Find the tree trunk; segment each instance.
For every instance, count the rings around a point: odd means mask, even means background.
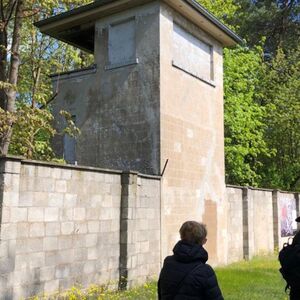
[[[11,113],[15,112],[16,92],[15,88],[17,84],[18,79],[19,63],[20,65],[19,56],[20,35],[20,31],[22,24],[22,14],[23,10],[24,0],[18,0],[16,3],[14,23],[13,32],[11,52],[10,65],[8,79],[8,83],[12,85],[12,87],[10,87],[5,90],[7,99],[6,102],[6,111]],[[0,142],[0,153],[7,156],[12,133],[12,128],[13,124],[10,121],[9,127],[5,135]]]

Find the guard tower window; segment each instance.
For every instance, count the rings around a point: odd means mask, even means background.
[[[178,25],[174,23],[173,30],[173,66],[174,66],[196,77],[209,83],[212,83],[214,79],[213,68],[213,50],[212,46],[202,41]]]
[[[133,18],[128,20],[117,23],[110,25],[109,29],[108,46],[108,59],[109,61],[108,68],[115,67],[137,63],[136,54],[136,28],[135,19]]]

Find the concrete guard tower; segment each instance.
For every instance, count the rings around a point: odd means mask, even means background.
[[[208,226],[208,250],[210,254],[210,263],[226,263],[227,206],[224,194],[225,187],[224,176],[223,86],[223,71],[222,48],[226,46],[233,46],[241,41],[239,37],[226,27],[194,0],[101,0],[36,23],[42,32],[93,54],[96,62],[93,67],[52,76],[54,89],[58,88],[58,95],[53,106],[58,128],[61,122],[58,112],[62,109],[71,112],[76,123],[82,133],[76,141],[67,137],[55,139],[55,150],[70,163],[125,170],[134,170],[147,174],[160,175],[167,158],[170,162],[162,179],[161,195],[162,257],[170,253],[173,245],[178,239],[178,228],[184,220],[204,221]]]

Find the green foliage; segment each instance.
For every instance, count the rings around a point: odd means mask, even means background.
[[[197,0],[198,3],[202,5],[210,12],[213,14],[228,26],[232,29],[237,29],[237,24],[234,24],[232,21],[236,13],[240,8],[240,5],[238,1],[232,0],[213,0],[215,1],[207,0]]]
[[[92,285],[86,289],[84,289],[79,286],[75,286],[62,293],[57,293],[50,295],[45,295],[33,297],[28,300],[57,300],[61,299],[70,300],[122,300],[145,300],[156,299],[157,292],[156,289],[156,282],[149,282],[151,283],[146,283],[142,286],[121,292],[119,291],[109,290],[108,286]]]
[[[294,0],[287,1],[283,0],[258,0],[254,1],[248,0],[237,0],[239,7],[231,21],[238,25],[239,30],[238,33],[247,40],[248,45],[253,46],[257,45],[262,40],[260,39],[265,38],[265,50],[268,54],[274,55],[279,47],[280,47],[286,50],[295,48],[300,42],[299,36],[300,20],[299,16],[300,10],[300,0]]]
[[[300,120],[299,116],[300,108],[300,46],[286,55],[282,49],[277,50],[276,56],[268,63],[264,65],[264,79],[260,87],[260,92],[263,96],[261,100],[266,109],[267,113],[265,117],[265,122],[268,126],[265,132],[265,139],[268,147],[276,149],[276,155],[266,160],[262,169],[263,180],[261,184],[271,187],[278,187],[282,189],[290,190],[299,189],[300,171]]]
[[[300,190],[300,175],[299,142],[300,138],[299,111],[300,95],[299,88],[300,68],[299,61],[300,28],[299,23],[300,1],[262,0],[253,1],[247,0],[225,0],[207,1],[198,1],[249,42],[250,49],[226,49],[224,58],[225,114],[225,145],[226,177],[227,183],[293,190]],[[264,50],[260,49],[261,44]]]
[[[265,108],[259,105],[255,100],[256,87],[260,83],[262,76],[262,52],[260,48],[250,50],[246,48],[239,47],[231,50],[224,50],[225,60],[224,64],[225,114],[224,118],[225,124],[225,147],[226,177],[227,183],[233,184],[257,186],[261,177],[257,171],[262,164],[261,157],[270,155],[271,154],[264,140],[264,131],[266,126],[264,124]]]
[[[9,113],[0,110],[0,123],[2,124],[0,132],[0,140],[5,138],[10,139],[9,154],[21,155],[31,159],[36,159],[47,160],[54,159],[54,154],[51,148],[51,139],[57,133],[53,127],[53,119],[48,103],[54,100],[51,83],[49,76],[52,73],[67,71],[79,67],[83,67],[92,62],[92,56],[83,53],[79,50],[60,42],[40,33],[38,29],[33,25],[35,21],[65,10],[88,3],[89,1],[50,0],[44,1],[25,1],[25,5],[22,11],[19,54],[20,60],[20,64],[18,70],[18,81],[17,86],[13,86],[14,90],[17,90],[16,105],[17,111]],[[63,133],[75,136],[80,133],[66,112],[63,112],[67,126]],[[12,18],[7,30],[8,40],[11,39],[15,25]],[[5,89],[13,87],[9,82],[0,81],[0,89]],[[7,56],[7,63],[1,66],[4,74],[8,74],[9,69],[8,58]],[[9,136],[9,129],[13,123],[12,137]],[[4,0],[4,5],[8,4]],[[8,54],[10,49],[6,49]]]
[[[54,155],[49,142],[56,132],[52,127],[53,115],[46,109],[40,109],[24,103],[20,103],[15,115],[16,119],[13,126],[13,133],[9,151],[11,154],[23,156],[32,159],[36,159],[51,160],[54,156]]]

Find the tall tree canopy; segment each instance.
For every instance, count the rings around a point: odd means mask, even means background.
[[[225,121],[225,145],[226,177],[227,183],[286,189],[300,189],[300,155],[299,151],[300,129],[300,91],[299,87],[300,81],[299,49],[300,39],[300,0],[294,0],[234,0],[217,0],[213,1],[205,0],[198,2],[206,7],[241,36],[245,39],[246,43],[243,47],[236,49],[227,49],[224,53]],[[259,50],[261,46],[263,51]]]
[[[300,189],[300,122],[299,118],[300,106],[299,84],[300,32],[300,0],[197,0],[232,29],[245,39],[245,44],[234,49],[224,49],[225,125],[225,154],[227,183],[287,189]],[[86,4],[91,0],[36,0],[0,0],[0,154],[11,153],[37,159],[53,159],[54,155],[51,148],[50,140],[56,132],[52,126],[52,115],[48,105],[55,97],[48,77],[50,73],[64,71],[91,63],[91,59],[75,49],[39,33],[33,25],[35,21],[74,7]],[[77,131],[67,112],[62,112],[68,122],[67,132],[74,135]]]
[[[0,0],[0,7],[0,153],[5,155],[9,152],[13,154],[23,155],[30,158],[45,159],[51,159],[53,155],[50,144],[50,138],[56,133],[51,124],[52,116],[47,106],[53,97],[48,76],[51,72],[62,71],[83,63],[81,53],[77,50],[39,33],[33,24],[37,20],[91,1],[49,0],[45,1],[21,0]],[[69,125],[75,127],[70,118]]]

